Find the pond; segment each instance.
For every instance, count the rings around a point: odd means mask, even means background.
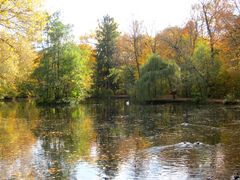
[[[0,103],[0,179],[82,179],[86,180],[97,179],[169,179],[175,180],[196,179],[234,179],[240,171],[240,106],[204,105],[182,104],[144,105],[126,105],[125,100],[113,100],[108,102],[94,101],[72,107],[44,108],[35,106],[35,101]]]

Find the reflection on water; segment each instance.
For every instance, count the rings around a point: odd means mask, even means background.
[[[240,106],[222,106],[218,105],[206,106],[200,106],[181,104],[170,104],[150,106],[131,105],[127,107],[123,100],[104,102],[94,102],[73,107],[43,108],[37,108],[33,102],[5,103],[0,103],[0,177],[4,179],[118,179],[218,179],[233,179],[235,174],[240,173]]]

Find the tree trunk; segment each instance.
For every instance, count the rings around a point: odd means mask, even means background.
[[[213,66],[214,63],[214,41],[212,31],[211,31],[209,19],[208,20],[206,6],[204,4],[202,5],[205,21],[206,25],[208,34],[209,36],[210,49],[211,53],[211,62]]]

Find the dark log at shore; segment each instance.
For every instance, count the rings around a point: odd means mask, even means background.
[[[182,103],[186,102],[184,103],[190,102],[194,102],[192,99],[188,98],[183,98],[169,99],[163,98],[165,99],[155,99],[147,100],[146,103],[149,104],[157,104],[172,103]]]

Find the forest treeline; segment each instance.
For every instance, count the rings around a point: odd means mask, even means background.
[[[149,32],[149,28],[144,26],[144,22],[137,20],[132,21],[129,32],[119,32],[117,23],[112,16],[106,15],[100,19],[95,32],[80,37],[78,43],[75,42],[71,30],[71,26],[62,23],[59,12],[49,15],[42,10],[40,1],[26,0],[0,0],[0,98],[5,99],[17,97],[36,97],[39,103],[61,103],[78,102],[88,97],[109,97],[115,95],[129,95],[137,100],[142,101],[171,95],[181,97],[195,98],[197,100],[204,100],[208,98],[216,98],[232,100],[240,97],[240,2],[236,0],[202,0],[193,5],[191,14],[186,24],[180,27],[174,26],[160,31],[154,29]],[[163,16],[159,21],[165,21]]]

